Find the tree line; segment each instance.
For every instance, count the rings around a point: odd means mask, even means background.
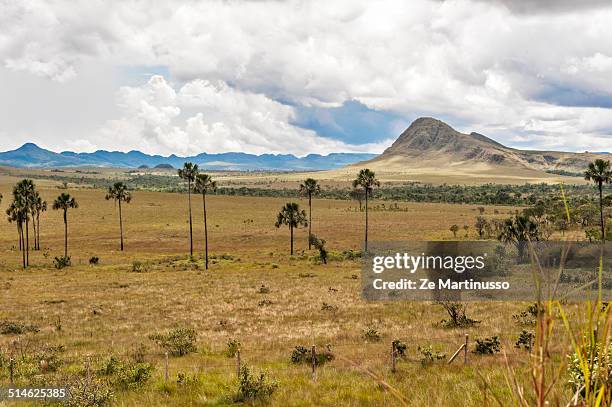
[[[564,228],[564,211],[569,215],[568,202],[548,199],[535,202],[533,206],[514,217],[501,222],[489,222],[482,216],[477,217],[475,226],[480,237],[494,233],[499,240],[518,242],[528,240],[539,240],[545,235],[540,226],[544,218],[548,221],[557,222],[560,228]],[[32,180],[24,179],[16,184],[12,192],[13,200],[6,211],[9,222],[16,225],[18,240],[24,269],[29,266],[29,249],[40,250],[40,215],[47,210],[47,202],[42,199]],[[320,195],[322,190],[318,181],[310,177],[299,185],[298,193],[308,198],[308,214],[295,202],[287,202],[277,214],[275,227],[287,226],[290,234],[290,254],[294,254],[294,229],[301,227],[308,227],[308,247],[318,249],[324,262],[326,257],[325,241],[312,234],[312,196]],[[206,202],[207,194],[218,192],[217,183],[209,174],[199,172],[198,165],[188,162],[178,171],[179,177],[187,183],[189,228],[189,254],[193,257],[193,241],[192,192],[201,194],[204,226],[205,268],[209,267],[209,245]],[[600,232],[598,238],[604,241],[606,237],[604,206],[612,203],[612,198],[603,196],[604,185],[612,183],[612,169],[609,161],[599,159],[590,163],[584,174],[585,179],[594,183],[598,187]],[[369,209],[369,201],[374,195],[374,190],[381,185],[374,172],[365,168],[360,170],[353,182],[351,195],[361,203],[365,203],[364,249],[368,251]],[[107,188],[106,200],[113,200],[118,206],[120,237],[120,251],[124,250],[122,205],[132,202],[132,196],[126,184],[122,182],[117,182]],[[79,208],[76,199],[63,191],[53,202],[52,209],[62,212],[64,227],[64,255],[62,260],[69,264],[68,247],[68,210]],[[586,211],[581,218],[583,222],[592,222],[592,212]],[[449,229],[456,235],[459,228],[456,224]],[[34,245],[30,246],[30,224]],[[577,212],[585,208],[578,207]],[[0,203],[3,198],[0,193]]]

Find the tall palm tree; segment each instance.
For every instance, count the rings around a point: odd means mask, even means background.
[[[299,209],[299,205],[296,203],[286,203],[281,209],[277,216],[277,220],[275,225],[278,229],[282,225],[287,225],[290,230],[290,244],[291,250],[290,252],[292,256],[294,252],[293,240],[294,228],[301,226],[307,226],[308,224],[305,211]]]
[[[37,232],[36,241],[36,245],[35,249],[40,251],[40,217],[41,213],[47,211],[47,202],[41,198],[37,191],[35,198],[34,207],[34,213],[36,220],[36,234]]]
[[[211,191],[215,191],[217,187],[217,183],[213,180],[211,176],[207,174],[198,174],[196,175],[194,191],[202,194],[203,206],[204,231],[205,243],[205,269],[208,269],[209,260],[208,253],[208,240],[207,219],[206,200],[206,196],[207,192]]]
[[[32,206],[34,201],[35,191],[35,186],[32,180],[24,179],[16,184],[13,191],[13,194],[15,197],[20,196],[23,198],[23,210],[25,210],[25,215],[24,219],[25,223],[25,239],[24,246],[25,250],[26,266],[29,266],[29,227],[30,213],[32,213]]]
[[[13,201],[9,207],[6,211],[8,218],[9,223],[15,223],[17,227],[19,242],[19,248],[22,254],[23,268],[26,268],[26,259],[25,255],[23,226],[25,222],[25,217],[27,216],[27,212],[25,206],[24,199],[21,195],[16,195]]]
[[[301,194],[306,195],[308,198],[309,212],[308,235],[309,251],[311,248],[312,243],[310,238],[312,235],[311,229],[312,223],[312,196],[320,193],[320,186],[316,180],[312,178],[308,178],[300,185],[299,190]]]
[[[122,217],[122,202],[129,204],[132,198],[131,194],[128,190],[127,186],[121,182],[116,182],[113,186],[109,187],[107,194],[105,198],[107,200],[113,199],[118,205],[119,214],[120,232],[120,250],[123,251],[124,249],[123,228]]]
[[[357,177],[353,182],[353,188],[359,188],[364,191],[365,199],[365,250],[367,253],[368,247],[368,198],[372,193],[373,189],[380,186],[380,182],[376,178],[374,172],[366,168],[367,169],[361,169]]]
[[[605,241],[605,226],[603,210],[603,183],[612,183],[612,169],[609,160],[605,161],[602,159],[596,159],[595,161],[589,164],[587,169],[584,174],[585,180],[592,181],[597,184],[599,191],[599,198],[601,230],[601,237],[602,241]]]
[[[54,210],[63,210],[63,218],[65,229],[65,246],[64,257],[67,258],[68,248],[68,222],[67,217],[68,209],[72,208],[74,209],[78,208],[78,204],[74,197],[72,197],[67,193],[61,193],[55,200],[52,206]]]
[[[185,162],[183,168],[178,170],[178,174],[180,178],[186,180],[188,184],[188,191],[189,213],[189,222],[190,244],[190,256],[193,256],[193,232],[192,219],[191,198],[191,194],[192,184],[195,180],[198,173],[198,165],[190,162]]]

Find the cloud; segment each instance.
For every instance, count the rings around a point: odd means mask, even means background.
[[[526,138],[531,147],[556,146],[575,150],[612,149],[612,80],[612,32],[608,27],[612,17],[612,7],[601,1],[556,1],[402,0],[310,2],[301,0],[242,2],[232,1],[121,2],[85,1],[53,2],[0,2],[0,59],[5,69],[28,73],[66,84],[78,80],[83,65],[102,63],[118,67],[162,67],[171,82],[121,88],[119,102],[124,116],[113,119],[96,132],[101,123],[91,123],[91,135],[71,135],[72,139],[87,139],[98,146],[123,148],[123,139],[112,135],[113,130],[129,134],[130,146],[142,145],[152,151],[239,148],[251,151],[305,152],[356,148],[346,140],[368,138],[364,133],[351,138],[349,125],[333,128],[343,121],[332,115],[348,103],[358,103],[368,109],[390,117],[402,124],[420,115],[446,117],[461,130],[485,132],[505,143]],[[297,126],[295,112],[317,111],[314,130],[328,130],[336,140]]]
[[[177,88],[165,80],[163,76],[155,75],[145,84],[138,87],[122,87],[118,93],[117,102],[123,112],[123,117],[108,122],[94,137],[94,144],[101,145],[105,143],[122,143],[122,149],[139,149],[146,152],[189,155],[205,152],[211,153],[233,151],[256,153],[290,153],[302,155],[314,152],[325,153],[347,151],[382,151],[390,140],[377,144],[352,145],[339,141],[318,136],[315,132],[289,124],[295,116],[294,109],[260,94],[239,91],[220,81],[214,82],[199,79],[188,82]]]

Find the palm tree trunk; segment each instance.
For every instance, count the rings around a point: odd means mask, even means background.
[[[67,258],[68,237],[68,233],[67,214],[67,210],[64,210],[64,216],[65,234],[65,248],[64,257]]]
[[[602,191],[603,183],[601,182],[600,181],[598,185],[599,189],[599,194],[600,214],[601,230],[601,234],[602,242],[605,242],[605,227],[603,211],[603,200]]]
[[[190,243],[190,256],[193,256],[193,249],[192,228],[192,219],[191,198],[191,181],[188,181],[188,194],[189,214],[189,223]]]
[[[206,197],[205,192],[202,193],[203,203],[203,211],[204,225],[205,247],[205,268],[207,271],[209,262],[208,251],[208,241],[207,226],[207,222],[206,201]]]
[[[20,224],[18,227],[20,229],[18,229],[20,237],[20,245],[22,249],[21,251],[22,253],[23,267],[25,270],[26,266],[26,259],[25,255],[24,242],[23,227],[21,223]]]
[[[369,251],[368,250],[368,192],[366,188],[365,193],[365,252]]]
[[[310,251],[311,249],[311,240],[312,232],[311,234],[312,216],[312,207],[311,198],[311,194],[310,191],[308,195],[309,201],[309,223],[308,228],[309,226],[308,235],[308,247]]]
[[[33,250],[37,250],[37,231],[35,219],[34,215],[33,213],[32,218],[33,235],[34,241]]]
[[[40,212],[38,212],[37,215],[37,250],[40,250]]]
[[[21,226],[18,222],[17,227],[18,234],[19,248],[20,252],[24,251],[23,250],[22,239]]]
[[[293,227],[290,223],[289,229],[290,227],[290,253],[292,256],[294,252],[293,239]]]
[[[120,250],[122,251],[124,250],[123,235],[122,218],[122,214],[121,199],[118,200],[119,210],[120,228]]]
[[[25,228],[26,238],[25,244],[26,252],[26,266],[29,266],[29,221],[26,212],[26,230]]]

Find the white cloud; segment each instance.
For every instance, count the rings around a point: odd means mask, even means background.
[[[107,123],[102,133],[74,134],[71,139],[86,139],[98,147],[124,149],[124,143],[154,152],[236,149],[287,152],[333,151],[354,148],[291,125],[293,110],[290,104],[335,106],[354,99],[371,108],[385,110],[412,118],[417,114],[455,118],[461,130],[475,130],[508,141],[526,137],[534,147],[548,146],[578,150],[612,149],[612,82],[611,77],[612,7],[599,0],[577,7],[574,2],[434,0],[403,0],[310,2],[301,0],[242,2],[234,1],[118,2],[111,4],[101,1],[20,2],[0,1],[0,60],[4,67],[66,83],[78,79],[81,65],[102,62],[112,65],[167,65],[172,85],[162,82],[120,89],[119,97],[124,116]],[[92,130],[102,124],[91,122]],[[113,136],[116,131],[130,136]]]
[[[94,144],[121,143],[122,150],[135,149],[153,153],[192,155],[204,152],[212,153],[234,151],[257,153],[292,153],[300,155],[315,152],[324,153],[346,151],[382,151],[389,141],[383,144],[351,145],[318,136],[315,132],[297,127],[290,124],[295,114],[293,108],[275,101],[261,94],[239,91],[222,82],[195,80],[184,84],[177,90],[161,76],[155,74],[145,85],[138,87],[123,87],[119,90],[117,103],[124,111],[123,118],[110,121],[94,135]]]

